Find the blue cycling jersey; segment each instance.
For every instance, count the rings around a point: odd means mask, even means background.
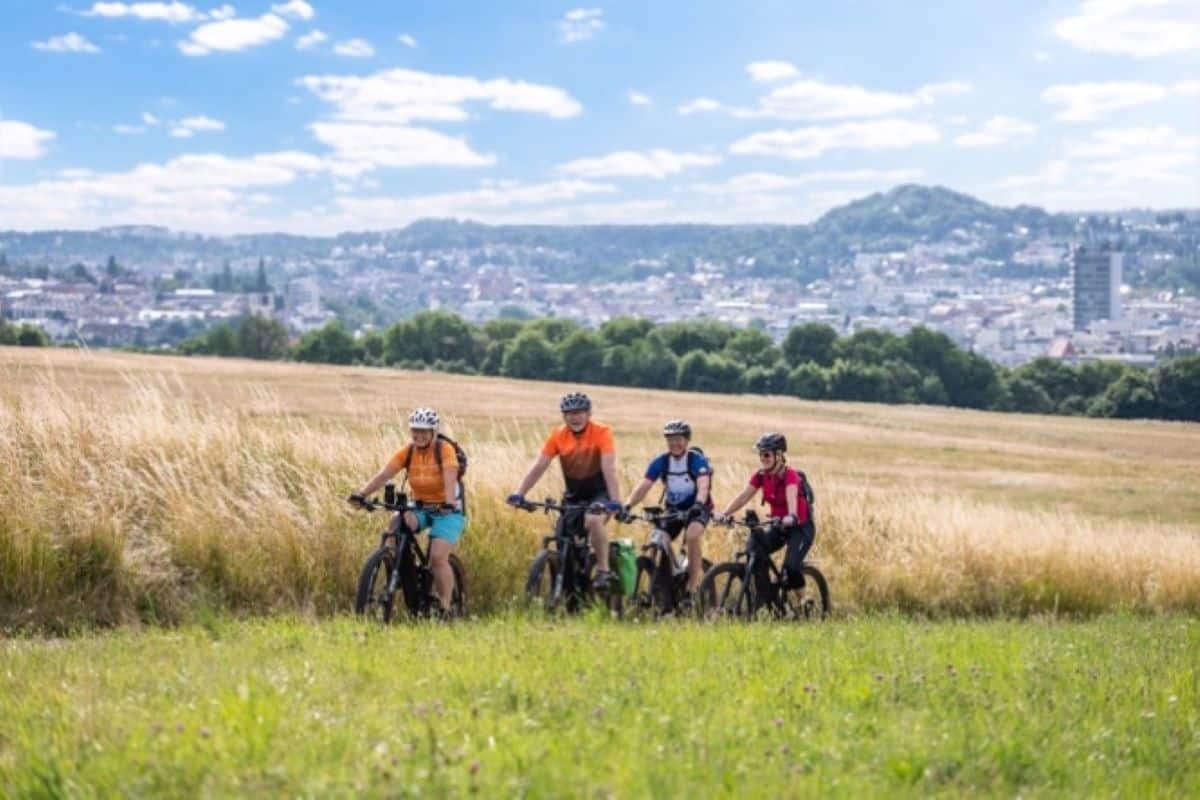
[[[653,481],[663,480],[666,485],[666,504],[672,508],[689,508],[695,504],[697,494],[696,479],[703,475],[711,475],[712,469],[706,457],[696,450],[690,450],[681,457],[674,457],[668,452],[657,457],[649,465],[645,474],[646,478]]]

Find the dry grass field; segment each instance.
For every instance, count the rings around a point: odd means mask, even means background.
[[[417,403],[437,406],[470,455],[471,522],[463,547],[474,611],[488,612],[513,600],[546,521],[502,506],[557,415],[562,385],[400,371],[0,347],[0,629],[68,630],[87,625],[187,620],[222,611],[328,613],[348,609],[354,579],[383,519],[354,512],[341,499],[380,466],[403,441],[406,411]],[[598,418],[615,426],[626,489],[660,447],[659,427],[669,417],[687,417],[718,470],[714,490],[719,503],[740,488],[754,466],[753,439],[765,429],[782,429],[792,444],[791,462],[809,473],[818,494],[816,559],[828,574],[837,611],[849,613],[888,609],[931,615],[1089,614],[1113,609],[1200,612],[1200,425],[1009,415],[929,407],[904,407],[590,387]],[[726,552],[737,544],[732,534],[717,528],[708,536],[711,551]],[[533,494],[551,494],[560,487],[554,471]],[[641,540],[644,530],[626,527],[620,533]]]

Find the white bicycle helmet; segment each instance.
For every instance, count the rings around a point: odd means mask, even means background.
[[[408,420],[409,428],[415,430],[429,430],[436,431],[439,425],[439,415],[434,409],[426,407],[421,407],[412,411]]]

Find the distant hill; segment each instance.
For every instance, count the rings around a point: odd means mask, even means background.
[[[826,274],[830,265],[857,252],[902,249],[918,241],[939,241],[961,230],[988,245],[1003,241],[1004,248],[984,247],[981,252],[1007,252],[1024,237],[1035,235],[1070,236],[1077,217],[1051,213],[1032,206],[998,207],[950,189],[909,184],[868,196],[832,210],[810,225],[487,225],[470,221],[426,219],[396,230],[349,232],[330,237],[265,234],[214,236],[173,232],[153,226],[126,226],[87,231],[0,232],[0,253],[13,259],[63,266],[74,262],[101,263],[111,254],[123,263],[143,267],[213,269],[225,261],[265,258],[273,262],[301,262],[335,256],[362,264],[387,263],[404,254],[451,249],[479,252],[471,263],[522,263],[553,267],[555,274],[567,280],[623,279],[651,272],[690,270],[697,259],[729,264],[738,271],[762,275],[788,275],[804,281]]]

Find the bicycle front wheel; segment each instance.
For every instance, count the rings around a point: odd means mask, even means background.
[[[557,552],[550,550],[542,550],[534,559],[528,574],[525,590],[526,599],[529,606],[541,608],[547,611],[552,611],[557,607],[559,598],[555,595],[555,587],[558,573],[560,569],[560,560]]]
[[[395,550],[390,547],[382,547],[370,556],[364,566],[359,581],[355,604],[355,613],[359,616],[386,624],[393,619],[395,596],[387,588],[391,574],[396,567]]]
[[[699,613],[701,618],[711,620],[737,618],[749,618],[751,614],[751,590],[746,581],[746,564],[739,562],[724,562],[709,569],[702,580],[698,592]]]

